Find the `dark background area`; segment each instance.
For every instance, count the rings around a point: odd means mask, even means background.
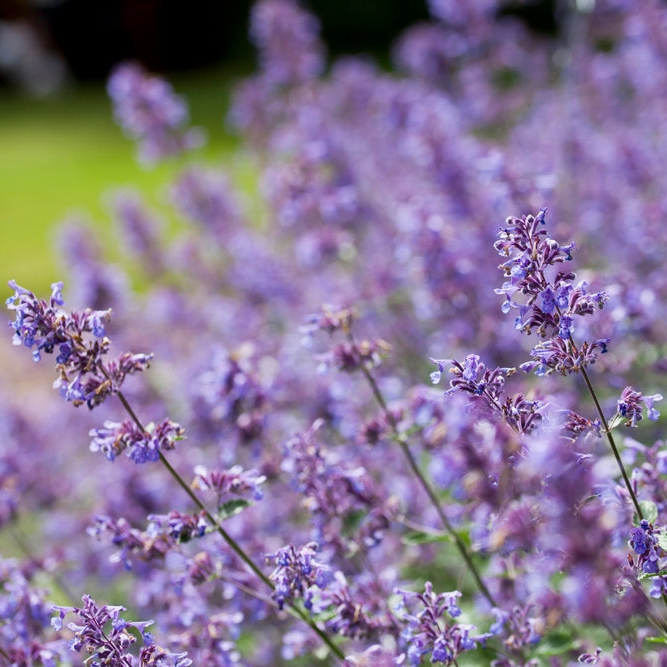
[[[84,81],[105,79],[114,63],[127,58],[137,59],[153,71],[168,72],[196,68],[226,62],[251,63],[254,55],[247,37],[251,0],[145,0],[0,0],[0,21],[27,23],[47,49],[61,55],[74,79]],[[311,0],[302,4],[316,14],[321,21],[323,38],[332,54],[370,52],[385,61],[391,43],[406,26],[429,18],[425,0]],[[519,14],[533,29],[554,34],[557,28],[554,18],[554,0],[541,0],[537,2],[515,4],[508,2],[502,13]]]

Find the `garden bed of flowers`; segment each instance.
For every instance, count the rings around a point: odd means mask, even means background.
[[[550,36],[533,32],[495,0],[428,0],[432,21],[407,28],[394,45],[391,73],[364,56],[327,60],[316,18],[291,0],[259,0],[252,10],[250,32],[259,54],[258,73],[238,84],[227,120],[256,162],[260,203],[235,190],[225,169],[196,158],[206,133],[189,125],[186,102],[162,79],[129,62],[116,66],[107,85],[116,119],[147,166],[169,159],[182,165],[161,192],[162,208],[151,207],[140,192],[126,187],[112,200],[119,247],[110,255],[90,226],[71,220],[59,230],[57,251],[65,267],[45,296],[7,278],[8,336],[17,347],[0,389],[0,530],[19,557],[0,559],[0,665],[34,666],[421,665],[563,666],[573,664],[667,666],[667,454],[659,411],[667,368],[667,5],[657,0],[581,0],[557,3],[558,31]]]

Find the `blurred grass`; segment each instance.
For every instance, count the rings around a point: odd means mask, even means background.
[[[108,215],[103,196],[111,189],[126,185],[137,187],[153,198],[178,165],[168,164],[149,169],[139,166],[135,159],[135,147],[114,123],[110,104],[103,83],[70,88],[51,98],[38,100],[15,93],[0,93],[0,283],[12,278],[39,294],[46,292],[50,283],[61,278],[54,240],[54,229],[63,219],[77,211],[98,222],[102,236],[109,234]],[[242,68],[212,69],[168,77],[177,92],[188,99],[193,124],[205,128],[209,144],[197,155],[207,161],[232,162],[240,143],[223,126],[232,86],[243,74]]]

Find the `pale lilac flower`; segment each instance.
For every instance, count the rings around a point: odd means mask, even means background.
[[[303,599],[306,609],[312,608],[315,591],[319,589],[325,589],[332,580],[332,574],[330,566],[317,557],[318,546],[315,541],[304,545],[298,549],[292,545],[288,545],[271,554],[264,554],[267,562],[273,561],[276,567],[269,577],[275,586],[272,596],[276,601],[281,609],[287,604],[291,604],[297,599]]]
[[[151,422],[142,430],[133,420],[127,419],[120,423],[107,420],[101,428],[92,429],[89,434],[93,439],[90,445],[90,450],[94,452],[102,452],[109,461],[113,461],[120,454],[125,452],[128,457],[138,463],[142,463],[159,460],[160,452],[168,451],[174,449],[176,441],[183,439],[185,430],[175,422],[167,420],[157,424]]]
[[[322,72],[324,65],[324,51],[319,39],[319,23],[315,16],[302,10],[294,0],[262,0],[254,5],[251,15],[250,35],[259,52],[262,74],[274,85],[298,84],[313,78]]]
[[[174,93],[169,83],[159,77],[150,75],[137,63],[127,62],[116,66],[108,80],[108,92],[114,104],[114,113],[117,121],[129,137],[137,141],[139,145],[139,160],[147,164],[154,164],[167,157],[176,156],[200,146],[204,140],[201,130],[188,128],[189,117],[186,103]]]

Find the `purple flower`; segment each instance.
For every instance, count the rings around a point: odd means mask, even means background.
[[[136,63],[127,62],[116,66],[108,80],[108,92],[114,105],[114,113],[117,121],[129,137],[139,142],[139,160],[147,164],[154,164],[167,157],[175,156],[198,147],[203,143],[203,136],[200,130],[187,128],[189,118],[186,104],[179,96],[175,95],[170,85],[161,78],[149,75]]]
[[[263,496],[263,492],[260,487],[266,480],[266,476],[261,474],[256,470],[244,470],[239,464],[227,470],[210,470],[203,466],[196,466],[195,471],[195,477],[191,486],[196,489],[212,489],[218,496],[218,504],[220,505],[223,498],[230,495],[239,496],[250,494],[256,500],[260,500]]]
[[[280,549],[274,553],[265,555],[267,562],[273,561],[276,567],[269,577],[275,586],[272,596],[282,610],[286,602],[290,604],[297,598],[303,598],[306,608],[312,608],[313,589],[325,589],[332,580],[332,573],[329,565],[316,558],[318,547],[317,543],[311,542],[297,549],[292,544]]]
[[[56,307],[62,305],[62,283],[54,283],[50,301],[38,300],[33,293],[10,281],[10,285],[16,293],[7,300],[8,309],[16,311],[16,319],[12,325],[15,331],[12,343],[32,348],[34,361],[40,361],[42,353],[52,354],[58,348],[56,371],[60,374],[53,385],[65,400],[73,402],[75,406],[85,403],[91,409],[102,403],[108,396],[119,391],[127,375],[146,370],[153,355],[124,353],[116,360],[106,362],[102,359],[109,351],[110,341],[105,335],[105,325],[110,318],[111,311],[90,311],[66,313]]]
[[[452,619],[460,616],[462,612],[457,603],[462,594],[458,591],[434,594],[431,582],[426,582],[423,594],[399,589],[395,591],[403,598],[396,611],[399,617],[406,626],[402,638],[408,643],[403,657],[412,665],[422,664],[422,656],[431,653],[431,662],[449,665],[463,652],[476,649],[492,636],[488,633],[482,634],[472,634],[476,629],[475,625],[454,623],[447,619],[446,614]]]
[[[630,386],[626,386],[617,402],[617,416],[625,420],[625,426],[630,427],[636,427],[643,418],[643,406],[640,404],[643,402],[647,409],[648,417],[651,421],[657,421],[660,415],[659,411],[654,407],[654,403],[663,399],[662,394],[656,394],[649,396],[645,396],[640,392],[635,390]]]
[[[639,556],[637,564],[645,574],[656,574],[660,569],[660,560],[664,555],[664,551],[659,544],[659,540],[653,525],[644,519],[640,523],[639,527],[631,529],[629,544],[635,554]]]
[[[324,66],[323,47],[319,40],[319,22],[313,15],[303,11],[293,0],[262,0],[254,5],[251,15],[250,35],[259,51],[262,74],[274,85],[283,85],[298,84],[313,78],[322,72]]]
[[[120,614],[126,609],[121,606],[104,605],[100,606],[88,594],[82,597],[84,605],[80,608],[56,605],[52,608],[58,613],[52,619],[53,629],[61,630],[65,616],[74,615],[79,622],[68,622],[68,628],[73,632],[73,637],[68,644],[70,650],[76,652],[85,650],[88,662],[95,658],[94,664],[113,664],[119,667],[134,667],[134,662],[130,648],[137,640],[135,635],[128,630],[134,629],[139,632],[145,645],[149,647],[154,645],[153,636],[145,630],[154,621],[140,622],[126,621]],[[181,660],[180,665],[184,667],[190,663]],[[178,663],[171,662],[172,667]],[[180,653],[180,659],[185,657]]]
[[[240,203],[234,195],[226,174],[219,170],[208,169],[198,166],[191,166],[181,172],[170,190],[170,199],[182,215],[204,227],[221,247],[225,247],[239,227],[245,224]]]
[[[571,252],[575,244],[562,245],[548,236],[545,226],[546,209],[541,209],[536,216],[511,217],[507,219],[507,226],[501,230],[494,246],[500,255],[509,258],[499,266],[508,280],[495,292],[505,296],[502,309],[505,313],[517,308],[516,328],[529,334],[534,332],[544,340],[532,350],[533,362],[521,366],[523,370],[542,375],[557,371],[563,374],[575,372],[595,362],[598,352],[605,353],[608,339],[599,339],[591,344],[584,342],[577,348],[573,339],[575,317],[591,314],[603,307],[608,298],[605,292],[589,293],[587,281],[572,285],[576,274],[556,269],[559,265],[572,259]],[[515,299],[522,296],[521,302]]]
[[[184,431],[182,427],[173,421],[165,420],[159,424],[151,423],[141,430],[133,420],[129,419],[120,423],[107,420],[102,427],[93,429],[88,434],[93,437],[89,449],[94,452],[101,451],[109,461],[113,461],[120,454],[125,451],[127,456],[137,463],[145,463],[159,460],[160,452],[174,449],[176,441],[183,439]]]

